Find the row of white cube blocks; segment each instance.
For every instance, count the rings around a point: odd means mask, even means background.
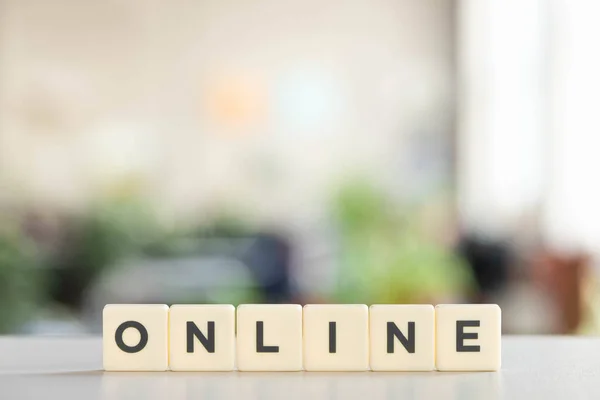
[[[103,349],[104,369],[108,371],[187,371],[232,371],[237,357],[237,370],[244,371],[363,371],[370,369],[376,371],[492,371],[500,369],[501,353],[501,311],[497,305],[439,305],[435,307],[428,305],[374,305],[369,308],[365,305],[307,305],[303,308],[299,305],[240,305],[237,309],[237,337],[235,333],[235,308],[230,305],[132,305],[107,305],[103,312]]]

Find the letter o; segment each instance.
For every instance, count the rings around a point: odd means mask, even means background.
[[[148,333],[145,327],[140,323],[136,321],[126,321],[121,324],[117,329],[115,333],[115,340],[118,347],[123,351],[127,353],[136,353],[142,350],[146,345],[148,341]],[[129,328],[134,328],[138,330],[140,334],[140,340],[138,344],[134,346],[129,346],[123,342],[123,335],[124,331]]]

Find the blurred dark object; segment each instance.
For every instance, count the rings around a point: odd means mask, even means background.
[[[492,296],[496,294],[506,286],[508,282],[509,272],[509,267],[513,258],[511,249],[507,244],[500,241],[496,241],[477,235],[466,235],[460,241],[458,247],[458,251],[472,270],[478,290],[477,298],[473,301],[480,302],[485,302]]]
[[[553,301],[558,315],[558,324],[556,334],[574,334],[582,321],[583,305],[582,280],[587,271],[589,263],[589,257],[583,254],[560,254],[545,250],[538,253],[534,258],[532,265],[532,278],[535,284],[541,287]]]
[[[74,226],[70,227],[69,232],[65,235],[64,250],[56,261],[51,280],[50,291],[51,298],[61,304],[77,312],[82,303],[84,292],[104,268],[115,262],[121,253],[120,249],[122,245],[118,231],[94,218],[81,220]]]
[[[95,207],[85,215],[63,218],[60,233],[60,242],[56,244],[50,262],[48,281],[50,298],[60,304],[76,312],[80,311],[86,291],[104,270],[113,266],[119,259],[141,252],[143,247],[157,238],[159,229],[147,209],[137,201],[127,200],[117,200]]]
[[[195,230],[192,236],[196,238],[198,249],[194,252],[201,256],[220,256],[229,257],[239,261],[248,268],[263,302],[268,303],[278,303],[291,301],[292,291],[290,275],[291,253],[291,247],[288,240],[281,234],[266,232],[258,232],[243,223],[241,219],[221,211],[212,223],[204,225]],[[215,239],[226,246],[214,246]]]
[[[155,294],[147,293],[142,287],[128,293],[117,293],[109,291],[112,297],[132,296],[131,301],[153,301],[176,302],[191,300],[209,301],[215,292],[226,293],[229,286],[239,288],[239,282],[226,283],[228,273],[223,265],[242,265],[250,279],[248,287],[259,292],[259,297],[240,296],[242,301],[257,300],[273,303],[291,301],[291,288],[289,274],[290,248],[286,240],[279,235],[253,232],[236,219],[221,217],[190,231],[167,233],[137,201],[116,201],[96,208],[86,215],[64,219],[57,251],[52,256],[49,278],[49,294],[51,299],[76,313],[86,309],[86,297],[100,279],[109,276],[133,285],[146,285]],[[184,287],[193,288],[193,294],[185,293]],[[115,301],[108,298],[102,298],[108,302]]]
[[[265,303],[279,303],[292,301],[292,288],[290,280],[290,267],[291,251],[290,246],[284,238],[273,234],[263,233],[255,236],[253,243],[241,256],[241,261],[248,266],[262,291]]]
[[[204,230],[205,234],[181,234],[167,238],[132,257],[125,257],[103,271],[87,292],[82,315],[90,332],[101,332],[102,308],[106,303],[215,304],[224,303],[236,305],[246,303],[284,303],[297,302],[290,277],[290,247],[286,239],[279,235],[268,233],[235,233],[219,230],[219,236]]]
[[[268,303],[290,302],[293,294],[290,275],[291,255],[291,247],[288,240],[282,234],[267,232],[258,232],[247,226],[238,218],[233,217],[221,212],[212,222],[203,224],[188,233],[180,233],[150,245],[143,250],[143,256],[148,257],[162,259],[185,257],[195,257],[202,266],[211,266],[210,258],[226,259],[241,263],[248,271],[259,294],[260,301]],[[220,271],[215,271],[214,276],[218,275]]]

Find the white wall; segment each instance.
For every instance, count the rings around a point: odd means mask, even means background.
[[[152,199],[167,211],[185,215],[200,209],[209,210],[228,204],[267,224],[319,217],[331,183],[348,174],[363,173],[402,193],[449,177],[447,158],[432,170],[420,175],[422,158],[436,159],[429,149],[440,143],[450,143],[453,109],[453,2],[437,0],[417,1],[376,0],[370,1],[265,0],[145,1],[3,0],[0,84],[0,179],[3,199],[25,199],[61,208],[81,208],[97,195],[115,191],[115,180],[133,182],[144,196]],[[256,106],[257,119],[235,126],[225,126],[211,115],[205,98],[234,81]]]
[[[551,84],[552,98],[550,118],[553,138],[550,154],[552,161],[552,178],[545,201],[544,228],[548,242],[567,250],[582,250],[596,253],[600,252],[600,187],[597,182],[597,174],[600,169],[600,122],[597,103],[600,90],[600,50],[598,43],[600,28],[598,21],[600,6],[597,2],[556,0],[553,4],[554,8],[552,18],[553,27],[552,78]]]
[[[459,88],[460,102],[458,117],[458,157],[459,201],[462,218],[466,225],[493,235],[513,234],[522,227],[522,217],[536,211],[542,204],[547,175],[546,168],[549,138],[547,124],[545,44],[547,39],[545,2],[538,0],[513,0],[500,2],[491,0],[462,0],[458,7]]]

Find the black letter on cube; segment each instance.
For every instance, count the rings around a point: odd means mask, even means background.
[[[394,337],[396,337],[401,343],[408,353],[415,353],[415,322],[411,321],[408,324],[408,338],[406,338],[398,328],[394,322],[387,322],[387,353],[394,353]]]
[[[465,339],[477,339],[479,334],[475,332],[467,333],[464,332],[464,327],[480,327],[480,320],[470,320],[462,321],[458,320],[456,324],[456,352],[480,352],[480,345],[465,345],[464,342]]]
[[[256,321],[256,332],[257,330],[256,339],[256,349],[257,353],[279,353],[279,346],[264,346],[264,321]]]
[[[145,327],[140,323],[136,321],[126,321],[121,324],[117,329],[115,333],[115,340],[118,347],[123,351],[127,353],[136,353],[142,350],[146,345],[148,341],[148,333]],[[140,340],[138,344],[134,346],[129,346],[124,343],[123,339],[123,335],[124,331],[129,328],[134,328],[138,330],[140,334]]]
[[[329,322],[329,353],[334,354],[332,353],[336,353],[336,322]]]
[[[187,326],[187,353],[194,353],[194,337],[196,337],[201,343],[208,353],[215,353],[215,340],[214,329],[215,325],[214,321],[208,321],[207,327],[208,333],[208,338],[202,334],[202,333],[195,324],[195,323],[191,321],[187,321],[186,328]]]

